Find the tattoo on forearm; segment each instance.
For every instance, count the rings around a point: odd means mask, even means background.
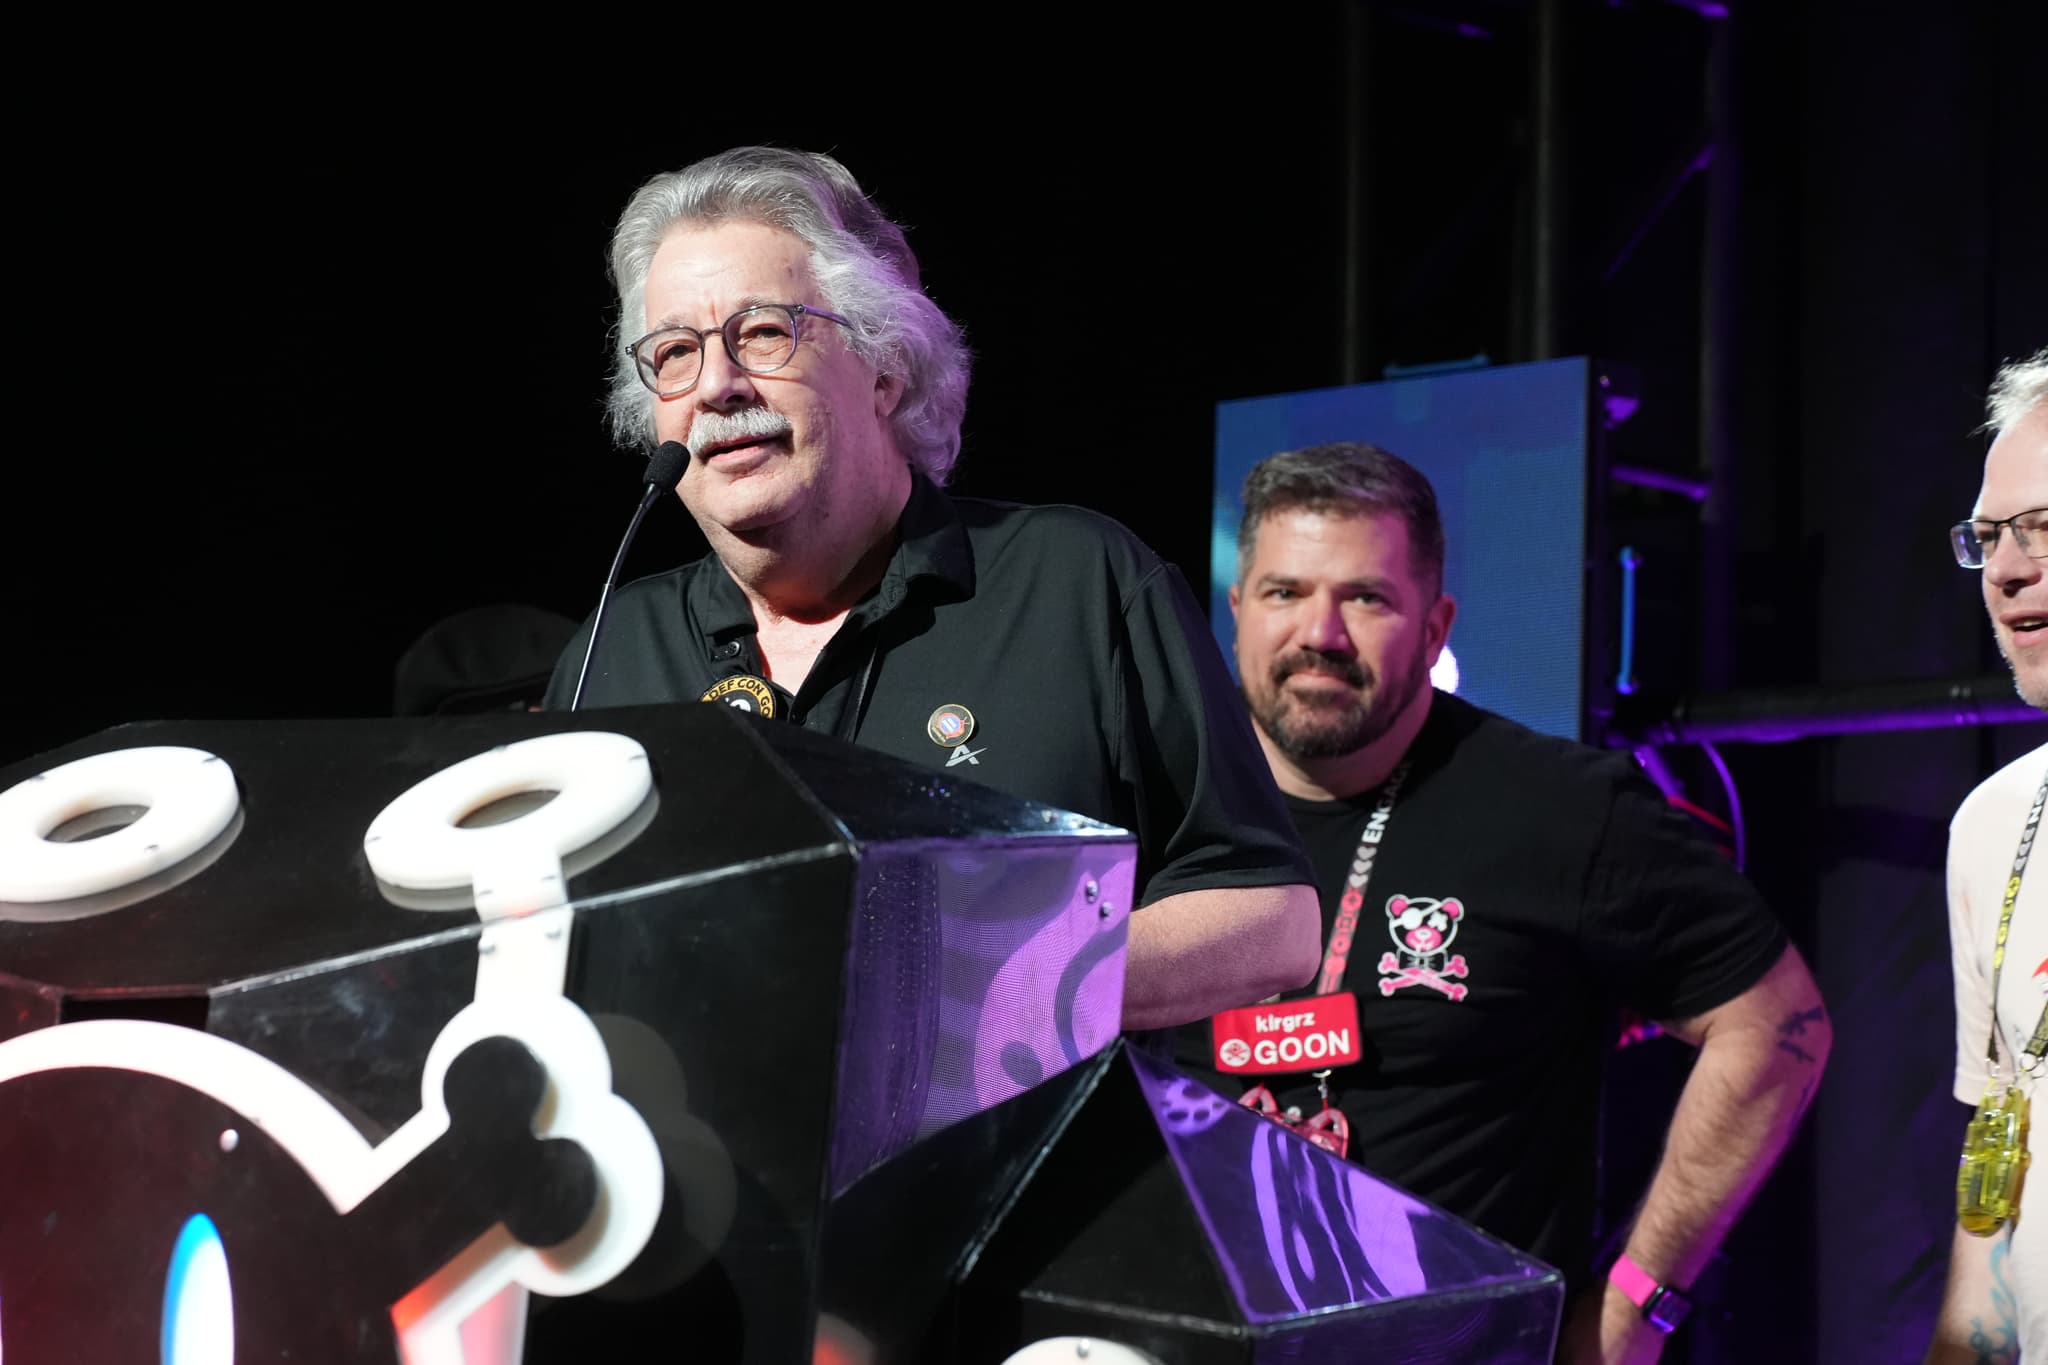
[[[1988,1330],[1983,1317],[1973,1317],[1969,1346],[1976,1352],[1975,1365],[2016,1365],[2020,1358],[2017,1336],[2015,1299],[2007,1281],[2008,1244],[2002,1242],[1991,1250],[1990,1267],[1992,1280],[1991,1305],[1998,1319]]]
[[[1817,1005],[1811,1009],[1790,1014],[1777,1027],[1778,1038],[1777,1047],[1789,1053],[1800,1061],[1812,1064],[1818,1060],[1793,1040],[1804,1037],[1810,1025],[1822,1022],[1825,1018],[1825,1007]]]

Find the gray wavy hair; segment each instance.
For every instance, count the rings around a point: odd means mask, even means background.
[[[2048,401],[2048,347],[2043,347],[2026,360],[2007,363],[1997,372],[1987,398],[1988,429],[1995,437],[2017,423],[2036,407]]]
[[[654,442],[653,395],[642,383],[625,347],[643,331],[646,280],[657,249],[678,224],[709,225],[736,220],[765,223],[790,232],[806,244],[824,305],[853,323],[846,333],[853,351],[876,370],[903,380],[903,393],[890,419],[899,445],[913,467],[943,485],[959,456],[971,361],[961,330],[922,290],[918,263],[901,228],[882,213],[841,163],[827,155],[759,146],[735,148],[649,180],[635,193],[618,220],[611,246],[611,270],[620,295],[608,412],[614,434],[624,444],[650,448]]]

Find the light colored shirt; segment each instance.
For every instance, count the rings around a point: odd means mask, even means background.
[[[1956,1099],[1974,1107],[1983,1096],[1988,1078],[1987,1044],[1991,1019],[1992,961],[2005,889],[2028,813],[2048,765],[2048,744],[2014,761],[1977,787],[1960,806],[1950,825],[1947,877],[1957,1021]],[[2044,816],[2011,921],[1998,993],[2000,1073],[2010,1081],[2048,1001],[2048,816]],[[1994,1235],[2011,1238],[2006,1283],[2015,1296],[2023,1360],[2048,1360],[2048,1175],[2034,1158],[2021,1189],[2021,1210],[2011,1225]],[[2028,1140],[2030,1154],[2043,1151],[2042,1128],[2048,1121],[2048,1066],[2034,1077],[2021,1079],[2031,1110]]]

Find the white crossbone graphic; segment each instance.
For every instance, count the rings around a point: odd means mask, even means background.
[[[1461,1001],[1467,994],[1469,987],[1448,979],[1467,976],[1467,966],[1461,954],[1452,956],[1441,972],[1419,965],[1404,968],[1393,952],[1383,953],[1378,969],[1383,975],[1378,988],[1384,997],[1407,985],[1423,985],[1439,991],[1454,1001]]]

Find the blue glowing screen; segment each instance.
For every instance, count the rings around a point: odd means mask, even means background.
[[[1212,626],[1227,659],[1233,655],[1233,629],[1226,593],[1235,576],[1241,487],[1252,466],[1272,453],[1332,441],[1369,441],[1418,467],[1435,486],[1447,538],[1445,586],[1459,601],[1451,639],[1461,696],[1545,733],[1581,739],[1590,360],[1579,358],[1470,370],[1227,402],[1218,405],[1210,573]]]

